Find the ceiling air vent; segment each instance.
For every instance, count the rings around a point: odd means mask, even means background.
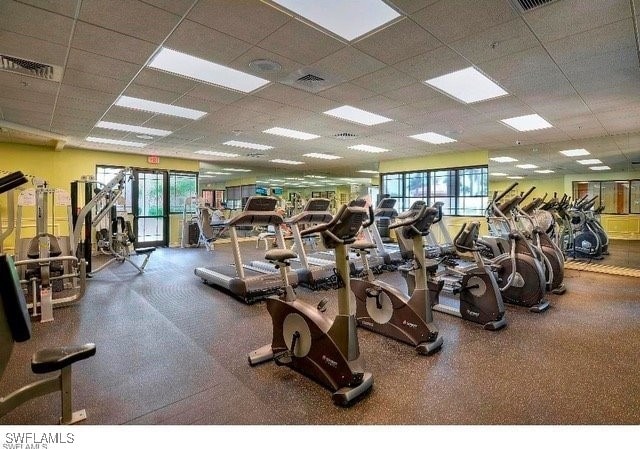
[[[249,153],[245,155],[248,157],[255,158],[259,158],[264,156],[264,153],[256,152],[254,153]]]
[[[300,77],[295,81],[298,83],[303,85],[307,88],[309,89],[315,87],[313,86],[321,85],[325,80],[324,78],[311,74],[307,74],[305,75]]]
[[[526,12],[554,2],[558,0],[515,0],[520,7],[522,11]]]
[[[0,55],[0,70],[29,76],[42,79],[60,82],[62,75],[62,68],[60,67],[37,62],[10,56],[6,55]]]
[[[347,132],[344,132],[340,133],[333,135],[333,137],[342,140],[350,140],[358,138],[359,137],[355,134]]]

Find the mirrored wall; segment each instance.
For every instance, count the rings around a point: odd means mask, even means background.
[[[537,187],[531,197],[546,195],[550,198],[556,195],[560,198],[565,194],[570,197],[572,202],[577,198],[595,198],[593,209],[601,211],[598,218],[610,239],[610,254],[592,262],[597,264],[635,268],[640,268],[640,133],[569,140],[565,142],[531,145],[517,143],[508,149],[489,151],[489,192],[502,190],[514,182],[518,182],[517,192],[524,192],[533,186]]]

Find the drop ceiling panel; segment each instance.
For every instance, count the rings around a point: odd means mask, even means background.
[[[102,112],[94,112],[73,108],[66,107],[58,103],[56,106],[54,120],[58,120],[65,123],[71,124],[75,122],[84,125],[88,123],[92,126],[95,124],[102,114]]]
[[[352,80],[352,83],[369,90],[382,94],[389,91],[399,89],[415,83],[414,79],[392,67],[388,66],[387,67],[359,78]]]
[[[440,47],[406,60],[394,65],[395,68],[413,77],[420,82],[455,71],[466,68],[472,65],[469,61],[464,58],[448,47]]]
[[[22,92],[27,93],[36,92],[44,95],[45,98],[56,94],[59,86],[59,83],[47,80],[43,80],[18,74],[8,72],[0,71],[0,93],[7,91],[12,91],[16,93]],[[28,86],[22,84],[27,82]]]
[[[48,130],[51,118],[51,114],[49,113],[36,112],[28,110],[6,107],[2,106],[2,112],[5,120],[13,123],[22,124],[35,128],[44,130]]]
[[[56,107],[65,108],[75,109],[80,111],[84,111],[98,114],[98,116],[102,114],[110,106],[111,102],[101,102],[89,101],[85,98],[77,98],[69,97],[61,95],[58,99]]]
[[[39,104],[46,107],[53,107],[56,97],[55,93],[44,94],[40,92],[28,90],[28,88],[18,89],[15,88],[9,89],[0,88],[0,97],[7,101],[25,102]]]
[[[36,102],[30,101],[18,100],[13,98],[9,98],[2,96],[0,99],[0,107],[5,111],[9,109],[25,112],[31,112],[45,114],[49,114],[49,120],[51,117],[50,115],[53,111],[53,103]]]
[[[396,7],[406,14],[412,14],[422,9],[431,4],[435,3],[440,0],[393,0],[388,2]]]
[[[539,46],[539,43],[533,34],[522,19],[518,18],[495,26],[463,39],[451,43],[452,48],[471,61],[476,64],[486,61],[502,57],[534,47]]]
[[[147,3],[167,11],[181,16],[184,15],[193,4],[195,0],[143,0]]]
[[[77,0],[68,0],[64,1],[56,0],[20,0],[20,3],[31,5],[36,7],[42,9],[52,12],[70,17],[74,17],[77,5],[80,2]]]
[[[367,98],[357,101],[352,104],[355,107],[369,111],[374,110],[379,111],[383,116],[386,111],[394,109],[404,104],[402,101],[392,99],[386,96],[380,95],[375,95],[377,96]],[[324,110],[328,110],[332,108],[328,108]]]
[[[329,89],[325,90],[318,94],[319,96],[327,98],[343,104],[347,104],[367,98],[375,96],[376,93],[367,89],[362,88],[352,83],[344,83]],[[369,112],[375,112],[374,110]]]
[[[330,73],[337,79],[343,81],[348,81],[376,71],[385,67],[384,63],[352,47],[348,46],[318,61],[312,65],[312,68],[320,70],[322,72]]]
[[[178,22],[181,17],[161,9],[136,0],[83,0],[80,15],[80,20],[89,23],[140,39],[158,44],[163,40]]]
[[[174,92],[153,88],[154,87],[145,86],[135,83],[126,88],[123,94],[128,96],[170,104],[181,96]]]
[[[0,29],[7,31],[30,36],[41,40],[65,46],[68,44],[73,23],[73,19],[14,1],[4,1],[0,3]]]
[[[121,81],[128,82],[132,79],[140,67],[140,65],[126,62],[73,48],[71,47],[67,64],[67,68],[74,69],[83,72],[116,79]]]
[[[571,0],[556,1],[544,7],[535,9],[525,14],[525,19],[539,38],[544,42],[551,42],[568,36],[597,28],[603,25],[609,24],[631,16],[630,1],[624,0],[591,1]]]
[[[411,16],[415,21],[439,39],[449,43],[485,29],[516,18],[517,14],[508,0],[489,0],[479,1],[457,0],[447,0],[438,2],[419,11]]]
[[[172,131],[180,129],[184,126],[190,124],[190,120],[178,117],[174,117],[162,115],[156,115],[149,119],[148,121],[144,122],[144,126]]]
[[[356,43],[355,47],[387,64],[393,64],[425,52],[441,45],[440,41],[409,18],[405,18]]]
[[[83,100],[89,99],[93,102],[106,104],[110,105],[117,97],[117,95],[106,93],[91,89],[85,89],[85,88],[67,85],[62,85],[59,93],[61,97],[68,97]]]
[[[184,20],[169,38],[163,46],[220,64],[227,65],[233,60],[245,52],[250,49],[251,45],[245,42],[192,21],[188,20]]]
[[[292,19],[287,15],[263,3],[250,0],[237,0],[233,1],[223,0],[215,0],[213,1],[200,2],[190,11],[188,18],[201,24],[250,43],[255,44],[265,38]]]
[[[575,93],[570,95],[560,96],[552,98],[547,98],[543,101],[529,102],[534,111],[544,117],[548,120],[552,120],[573,117],[582,117],[591,118],[591,111],[586,105],[584,101]]]
[[[257,97],[273,100],[291,106],[311,111],[322,112],[335,108],[341,105],[339,103],[317,95],[310,94],[299,89],[277,83],[272,83],[254,94]]]
[[[274,53],[281,55],[305,65],[309,65],[343,48],[344,44],[333,38],[297,20],[291,20],[283,26],[258,43],[258,46]]]
[[[53,65],[63,66],[67,50],[66,46],[60,45],[43,40],[6,31],[0,30],[0,53],[7,55]]]
[[[535,113],[528,105],[518,98],[513,96],[507,96],[476,103],[469,106],[472,109],[476,111],[483,116],[485,120],[500,120],[506,118],[530,114]]]
[[[120,80],[81,71],[67,67],[64,73],[63,83],[66,85],[72,86],[114,94],[120,94],[126,85],[126,82]]]
[[[244,97],[245,94],[205,84],[197,84],[188,94],[188,96],[217,103],[230,104]]]
[[[112,31],[82,22],[78,22],[75,31],[71,47],[135,64],[141,64],[145,63],[155,50],[157,45]]]
[[[218,103],[211,101],[202,100],[202,99],[185,95],[176,100],[172,104],[209,113],[217,111],[221,109],[225,106],[223,103]]]

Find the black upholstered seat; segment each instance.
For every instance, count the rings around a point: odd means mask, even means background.
[[[44,349],[37,352],[32,356],[31,367],[33,372],[37,374],[41,374],[59,370],[76,362],[93,356],[96,352],[96,346],[92,343],[87,344]]]

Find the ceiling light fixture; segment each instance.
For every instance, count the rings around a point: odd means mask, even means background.
[[[588,155],[591,153],[585,149],[573,149],[569,150],[563,150],[558,152],[566,156],[571,157]]]
[[[106,121],[99,121],[94,127],[100,128],[121,131],[129,132],[144,133],[148,135],[158,136],[162,136],[162,137],[170,135],[172,131],[163,130],[159,129],[125,124]]]
[[[242,148],[260,150],[266,150],[273,149],[273,146],[258,144],[247,142],[231,140],[232,141],[223,142],[223,145],[225,145]]]
[[[588,168],[595,171],[607,170],[610,170],[610,167],[608,166],[602,165],[604,166],[592,166]]]
[[[289,160],[279,159],[272,159],[270,162],[288,165],[299,165],[304,164],[304,162],[298,161]]]
[[[380,27],[401,16],[398,12],[381,0],[354,1],[334,0],[324,0],[320,2],[316,0],[271,0],[272,2],[285,8],[320,27],[349,41],[354,40]]]
[[[241,156],[239,154],[231,153],[220,152],[216,151],[204,150],[200,150],[193,152],[196,154],[206,155],[210,156],[229,157],[237,157]]]
[[[346,105],[323,112],[328,115],[344,120],[368,126],[370,126],[392,121],[392,119],[354,107]]]
[[[518,131],[524,132],[537,130],[549,128],[553,127],[550,123],[537,114],[531,114],[529,115],[520,116],[499,120],[504,124]]]
[[[328,160],[332,160],[341,159],[342,157],[334,155],[329,154],[317,153],[305,153],[307,154],[303,154],[303,156],[313,158]]]
[[[250,172],[253,170],[248,169],[234,168],[222,168],[222,170],[233,172]]]
[[[163,47],[153,58],[149,63],[148,66],[155,69],[225,88],[246,93],[252,92],[270,82],[271,81],[233,69],[213,62],[167,48]]]
[[[351,146],[347,148],[351,149],[365,152],[374,153],[380,153],[387,152],[390,150],[374,146],[362,144]]]
[[[428,133],[423,133],[409,136],[409,137],[426,142],[433,144],[440,144],[456,142],[456,140],[434,132],[426,132]]]
[[[490,176],[503,177],[508,176],[508,174],[507,173],[497,172],[492,172],[491,171]]]
[[[141,147],[146,147],[147,143],[127,141],[95,137],[90,136],[85,139],[86,141],[96,143],[125,146],[143,148]]]
[[[116,106],[166,115],[174,116],[196,120],[201,118],[207,114],[206,112],[196,110],[159,102],[151,101],[133,97],[126,96],[122,96],[113,104]]]
[[[538,168],[538,166],[533,164],[523,164],[519,165],[516,165],[516,167],[523,169],[533,169]]]
[[[464,103],[473,103],[503,96],[509,93],[473,67],[469,67],[458,71],[424,81],[428,85],[447,94]]]
[[[498,157],[490,158],[490,160],[500,163],[515,162],[519,161],[518,160],[514,158],[506,156],[502,156],[504,157]]]
[[[379,174],[379,171],[373,170],[358,170],[359,173],[372,174]]]
[[[599,159],[587,159],[583,160],[577,160],[578,163],[584,165],[591,165],[602,164],[602,161]]]
[[[525,177],[521,176],[507,176],[508,179],[522,179]]]
[[[318,135],[290,129],[277,127],[275,127],[262,131],[265,133],[296,139],[303,140],[310,140],[315,139],[321,137]]]
[[[554,171],[553,170],[545,169],[543,170],[535,170],[536,173],[545,174],[554,173]]]

